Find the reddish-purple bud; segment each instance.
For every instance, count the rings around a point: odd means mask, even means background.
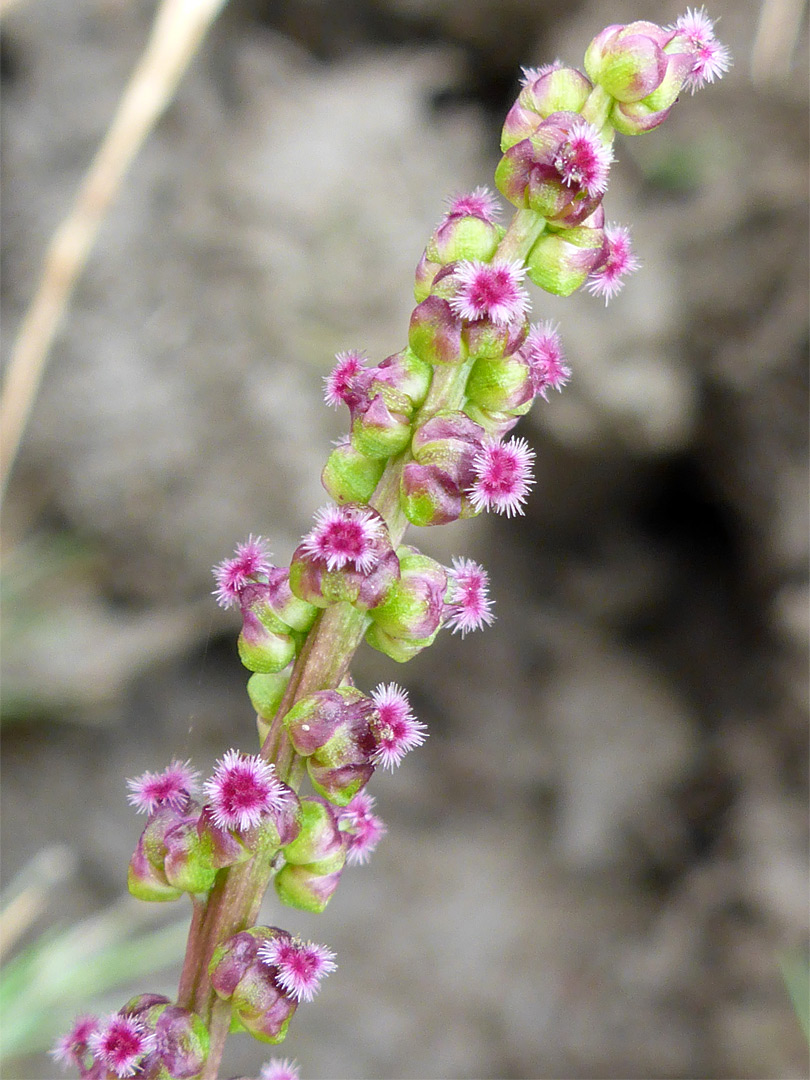
[[[447,590],[448,580],[444,568],[434,560],[409,547],[399,548],[401,576],[386,601],[371,612],[373,623],[388,635],[410,641],[421,641],[432,636],[441,624],[445,594]]]
[[[306,758],[310,780],[317,793],[337,805],[346,805],[365,784],[373,773],[372,759],[377,745],[370,725],[375,708],[373,701],[353,687],[341,687],[309,695],[297,703],[283,719],[296,752]]]
[[[600,205],[593,217],[580,226],[553,231],[547,230],[534,245],[528,257],[527,268],[530,279],[538,286],[555,295],[567,296],[583,285],[592,271],[604,261],[605,234],[604,229],[604,213]]]
[[[254,927],[235,935],[215,950],[209,968],[212,985],[219,997],[231,1000],[234,1015],[245,1028],[260,1041],[274,1043],[282,1041],[297,1004],[278,981],[278,971],[260,958],[259,949],[278,937],[290,938],[286,932],[274,927]]]
[[[458,519],[465,511],[464,493],[472,478],[472,462],[485,432],[462,412],[448,411],[436,414],[415,432],[411,447],[415,460],[404,467],[401,485],[400,500],[403,511],[411,522],[421,526],[441,524]]]
[[[196,821],[197,807],[194,815],[177,811],[165,805],[151,815],[139,839],[129,865],[128,874],[128,889],[135,898],[147,901],[165,901],[179,898],[184,890],[182,886],[169,881],[164,866],[167,853],[167,837],[177,826]]]
[[[496,324],[489,319],[485,318],[466,324],[463,335],[470,357],[479,358],[493,358],[511,354],[520,347],[526,336],[529,324],[527,320],[520,320],[503,325]]]
[[[412,460],[403,467],[400,485],[400,506],[407,519],[413,524],[422,527],[447,524],[460,518],[462,511],[462,490],[454,479],[440,468],[433,465],[424,465]]]
[[[441,264],[428,259],[426,250],[421,257],[415,272],[415,280],[414,295],[417,303],[423,301],[431,292],[436,274],[441,268]]]
[[[265,608],[262,618],[250,609],[243,609],[243,626],[237,642],[240,660],[248,670],[267,673],[280,671],[287,666],[296,654],[296,643],[289,633],[275,631],[267,628],[269,608]]]
[[[157,1003],[141,1014],[143,1021],[154,1036],[154,1048],[143,1060],[136,1075],[144,1080],[191,1080],[200,1073],[208,1057],[209,1045],[208,1031],[201,1017],[195,1013],[170,1003]]]
[[[302,826],[298,837],[283,849],[286,863],[276,875],[274,884],[279,897],[285,904],[304,910],[322,912],[336,888],[346,860],[347,843],[344,834],[339,830],[337,815],[329,803],[319,799],[304,799],[302,803]]]
[[[466,389],[468,400],[481,407],[494,411],[507,411],[518,408],[532,401],[534,397],[534,386],[530,364],[516,351],[511,355],[489,359],[482,358],[476,361],[471,370]]]
[[[215,821],[212,806],[206,805],[202,810],[197,825],[200,836],[210,854],[212,864],[215,868],[219,869],[245,861],[252,856],[252,852],[243,842],[241,838],[229,830],[218,825]]]
[[[267,584],[264,596],[267,606],[280,621],[283,629],[291,628],[300,632],[307,632],[311,628],[318,613],[316,608],[295,596],[289,585],[289,569],[285,567],[274,567],[269,571]],[[277,628],[268,624],[270,629]]]
[[[507,115],[502,134],[501,148],[504,152],[517,143],[531,135],[537,128],[542,120],[557,112],[571,112],[580,113],[592,89],[592,85],[583,73],[575,69],[558,66],[553,66],[537,72],[526,70],[526,82],[517,100]]]
[[[448,301],[432,294],[421,302],[412,312],[409,330],[409,347],[421,360],[430,365],[462,363],[466,358],[466,348],[462,339],[462,321],[453,311]]]
[[[509,412],[504,412],[482,408],[469,400],[465,405],[465,410],[471,419],[483,428],[487,434],[496,438],[501,438],[515,427],[521,415],[525,415],[531,408],[532,403],[528,402],[524,405]],[[465,511],[461,517],[473,516],[477,511],[470,514]],[[465,504],[467,499],[465,494]]]
[[[345,849],[338,859],[303,865],[288,864],[281,868],[274,880],[276,892],[281,902],[288,906],[316,913],[323,912],[338,886],[346,859]]]
[[[424,402],[432,381],[432,368],[411,349],[407,348],[395,354],[390,355],[375,368],[375,384],[383,388],[389,386],[403,396],[402,411],[412,411]]]
[[[351,443],[359,453],[371,458],[386,459],[398,453],[408,445],[411,435],[410,419],[406,412],[393,410],[386,404],[384,392],[375,395],[364,409],[355,413],[351,430]]]
[[[385,459],[367,457],[356,450],[349,440],[339,444],[332,450],[322,471],[321,480],[323,486],[330,496],[339,504],[354,503],[368,503],[385,469]]]
[[[504,231],[497,225],[479,216],[454,214],[446,217],[435,230],[426,248],[426,255],[431,261],[442,264],[465,259],[475,259],[488,261],[493,257]]]

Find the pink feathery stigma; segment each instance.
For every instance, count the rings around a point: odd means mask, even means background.
[[[405,754],[423,743],[427,736],[426,725],[416,720],[412,713],[406,691],[395,684],[379,684],[370,696],[376,707],[377,719],[374,725],[375,735],[378,745],[372,757],[373,763],[391,770],[400,763]]]
[[[374,798],[362,790],[354,796],[347,806],[338,812],[339,825],[346,835],[347,845],[347,862],[351,865],[365,865],[381,839],[387,831],[385,823],[372,812],[375,802]]]
[[[550,320],[542,323],[532,325],[520,353],[529,364],[534,391],[546,399],[549,388],[561,391],[571,377],[571,371],[566,363],[561,340],[556,327]]]
[[[92,1035],[98,1030],[100,1022],[97,1016],[80,1016],[75,1021],[69,1032],[59,1038],[50,1052],[55,1061],[65,1068],[72,1066],[83,1067],[86,1055],[89,1051],[89,1042]]]
[[[129,802],[140,813],[152,814],[160,805],[166,805],[176,810],[184,810],[190,797],[195,791],[199,773],[191,767],[190,761],[182,762],[174,759],[162,773],[146,772],[137,777],[126,780],[131,793],[127,797]]]
[[[359,352],[355,350],[347,350],[336,354],[335,358],[337,362],[331,372],[324,379],[324,399],[327,405],[337,407],[343,403],[351,405],[356,393],[355,381],[359,373],[366,370],[365,357]]]
[[[300,1075],[298,1067],[294,1060],[287,1058],[283,1059],[277,1058],[271,1058],[269,1062],[262,1066],[260,1070],[258,1080],[300,1080]]]
[[[236,547],[234,557],[225,560],[214,567],[213,572],[217,585],[213,593],[219,605],[226,608],[238,602],[241,590],[247,585],[268,574],[272,566],[265,540],[261,537],[255,537],[251,535],[246,542],[240,544]]]
[[[560,69],[563,65],[561,60],[558,59],[553,62],[545,64],[538,67],[521,67],[522,77],[520,80],[522,86],[527,87],[532,85],[539,79],[552,71]]]
[[[465,260],[458,263],[453,274],[458,286],[457,294],[449,300],[450,308],[461,318],[474,321],[487,317],[495,324],[504,325],[523,319],[530,305],[529,297],[522,284],[526,269],[521,263],[496,260],[489,264],[479,261]]]
[[[274,766],[258,756],[243,755],[238,750],[229,750],[216,765],[213,775],[205,783],[203,789],[215,824],[218,828],[244,830],[257,826],[268,815],[282,811],[286,807],[288,796],[287,790],[274,775]]]
[[[334,955],[327,947],[298,939],[280,936],[267,941],[259,948],[258,955],[263,962],[277,968],[276,980],[289,997],[297,1001],[311,1001],[318,989],[322,978],[335,970]]]
[[[623,287],[625,278],[639,269],[640,262],[632,250],[629,231],[627,227],[612,223],[605,226],[605,242],[607,249],[606,261],[589,275],[586,287],[593,296],[604,296],[606,305]]]
[[[492,624],[495,618],[492,608],[492,601],[488,594],[489,582],[487,573],[481,565],[472,560],[464,558],[453,558],[453,568],[450,572],[451,586],[450,598],[446,604],[447,618],[444,625],[453,632],[460,632],[463,638],[469,632]]]
[[[139,1020],[133,1017],[119,1014],[114,1014],[101,1022],[97,1030],[91,1034],[88,1041],[89,1047],[95,1059],[118,1077],[123,1078],[136,1075],[143,1057],[155,1049],[156,1039],[154,1034],[147,1031]]]
[[[492,510],[510,517],[516,514],[523,514],[523,504],[534,481],[531,471],[534,454],[525,440],[514,437],[504,443],[491,438],[485,441],[473,460],[472,467],[476,478],[469,492],[471,503],[476,510]]]
[[[553,163],[565,184],[580,186],[592,197],[603,194],[607,188],[610,165],[613,157],[611,147],[603,143],[596,128],[585,120],[577,120],[572,124],[567,138],[558,151]]]
[[[478,186],[472,192],[459,195],[451,196],[448,201],[447,219],[459,216],[472,216],[477,217],[491,224],[495,223],[499,217],[500,211],[496,196],[486,186]]]
[[[694,65],[684,84],[686,89],[694,93],[708,83],[712,83],[721,77],[732,65],[730,50],[715,38],[714,23],[707,14],[704,8],[700,9],[687,9],[686,13],[678,18],[673,26],[667,28],[673,30],[681,37],[685,38],[695,58]]]
[[[306,555],[326,561],[328,571],[339,570],[350,563],[361,573],[369,573],[379,560],[377,544],[381,537],[381,523],[366,508],[349,506],[326,506],[316,512],[314,528],[304,537],[302,546]]]

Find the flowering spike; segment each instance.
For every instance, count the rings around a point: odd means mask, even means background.
[[[629,231],[627,227],[615,224],[607,224],[604,231],[607,254],[603,263],[591,272],[586,285],[587,290],[594,296],[604,296],[606,305],[624,287],[624,278],[638,270],[641,264],[631,248]]]
[[[339,822],[348,839],[347,854],[347,862],[351,865],[365,865],[381,839],[387,831],[385,823],[372,812],[375,802],[374,798],[362,790],[356,794],[347,806],[338,812]]]
[[[244,755],[232,748],[217,764],[213,774],[204,784],[204,792],[210,806],[213,821],[218,828],[244,830],[257,826],[266,816],[285,810],[288,800],[288,791],[274,775],[274,766],[264,761],[258,756]]]
[[[721,77],[731,66],[732,62],[729,50],[714,36],[714,23],[704,9],[687,9],[686,13],[678,18],[673,26],[669,28],[675,31],[678,37],[686,39],[695,58],[691,73],[687,75],[683,86],[694,94],[697,90]]]
[[[451,584],[450,597],[445,606],[448,615],[445,624],[452,632],[460,632],[463,638],[469,632],[492,624],[495,618],[492,608],[492,601],[488,594],[488,575],[481,565],[472,560],[463,558],[453,558],[453,568],[449,573]]]
[[[300,1080],[300,1073],[296,1062],[292,1059],[271,1058],[268,1062],[261,1067],[258,1080]]]
[[[127,797],[129,803],[135,807],[137,812],[151,814],[161,805],[166,805],[175,810],[181,811],[185,809],[191,796],[196,790],[199,773],[191,767],[190,761],[182,762],[175,760],[161,773],[145,772],[138,777],[126,780],[131,792]]]
[[[471,503],[477,510],[486,509],[505,514],[510,517],[516,514],[523,514],[523,504],[534,481],[531,470],[534,454],[525,439],[513,438],[503,443],[489,438],[483,445],[473,462],[476,479],[469,492]]]
[[[100,1022],[98,1017],[90,1015],[85,1015],[76,1018],[69,1032],[59,1038],[50,1052],[55,1061],[65,1068],[73,1066],[84,1069],[88,1056],[91,1052],[89,1046],[89,1040],[99,1028]]]
[[[328,570],[341,569],[350,564],[363,574],[371,571],[379,559],[379,553],[376,545],[380,538],[381,528],[380,521],[364,507],[347,505],[342,507],[328,506],[322,508],[315,514],[315,526],[303,540],[301,548],[308,555],[325,561]]]
[[[548,319],[542,323],[532,325],[521,351],[530,367],[535,393],[547,400],[548,389],[556,389],[560,392],[571,376],[571,371],[566,363],[561,341],[557,327]]]
[[[259,958],[265,963],[278,969],[276,980],[289,997],[297,1001],[311,1001],[319,988],[320,980],[335,970],[334,955],[327,947],[298,939],[279,936],[264,943],[258,950]]]
[[[378,719],[375,725],[375,732],[379,746],[372,757],[372,761],[390,770],[399,765],[405,754],[423,743],[427,736],[426,725],[416,720],[411,711],[406,691],[393,683],[379,685],[371,695],[377,709]]]
[[[362,372],[367,370],[365,357],[358,350],[347,350],[336,354],[336,364],[330,373],[324,379],[324,399],[327,405],[337,408],[342,402],[352,407],[357,403],[358,388],[357,383],[357,376]]]
[[[140,1021],[133,1017],[114,1014],[101,1022],[98,1029],[89,1036],[88,1044],[93,1055],[101,1064],[118,1077],[123,1078],[134,1076],[139,1070],[140,1061],[155,1048],[156,1042],[154,1034],[148,1032]]]
[[[559,148],[554,159],[554,165],[566,186],[580,186],[590,197],[601,195],[607,190],[609,170],[613,155],[610,146],[603,143],[596,128],[585,120],[577,120],[571,126],[566,139]]]
[[[447,219],[458,216],[472,216],[477,217],[491,224],[495,223],[500,215],[500,210],[496,197],[492,191],[485,186],[478,186],[472,192],[453,196],[448,199],[448,209],[446,215]]]
[[[461,261],[455,268],[454,278],[458,288],[455,296],[450,299],[450,307],[459,317],[472,321],[488,317],[494,324],[503,325],[523,319],[529,307],[529,297],[522,285],[526,270],[521,263],[498,260],[488,263],[471,260]]]
[[[241,590],[247,585],[268,574],[272,566],[265,540],[259,536],[254,538],[251,534],[246,542],[239,544],[235,551],[235,556],[216,565],[212,571],[218,586],[213,593],[219,605],[226,608],[239,601]]]

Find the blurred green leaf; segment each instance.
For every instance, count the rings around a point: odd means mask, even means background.
[[[806,1039],[810,1042],[810,955],[797,952],[782,955],[780,962],[781,971],[790,997]]]

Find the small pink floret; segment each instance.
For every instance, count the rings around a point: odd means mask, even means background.
[[[532,85],[541,78],[550,72],[559,69],[563,67],[562,61],[558,59],[553,62],[545,64],[538,67],[521,67],[522,77],[520,81],[523,87],[527,87]]]
[[[359,373],[366,370],[364,355],[356,350],[347,350],[336,354],[336,363],[330,374],[324,378],[324,398],[327,405],[337,407],[343,403],[350,404],[354,394],[354,383]]]
[[[385,823],[372,812],[375,799],[362,790],[353,797],[349,804],[338,813],[340,828],[345,832],[347,841],[347,862],[351,865],[365,865],[381,839],[387,831]]]
[[[205,782],[204,791],[214,823],[218,828],[244,830],[255,827],[266,817],[285,809],[288,798],[287,788],[278,781],[274,774],[274,767],[258,756],[245,755],[236,750],[229,750],[216,765],[212,777]]]
[[[458,286],[457,294],[449,300],[450,307],[459,317],[472,321],[488,318],[497,325],[504,325],[523,319],[529,307],[529,297],[522,284],[526,269],[521,263],[498,260],[488,263],[475,260],[463,260],[455,267],[454,276]]]
[[[50,1052],[52,1057],[64,1068],[72,1066],[82,1066],[89,1051],[89,1044],[91,1036],[98,1030],[100,1023],[99,1018],[95,1016],[80,1016],[75,1021],[69,1032],[59,1038]]]
[[[471,503],[476,510],[492,510],[510,517],[516,514],[523,514],[523,504],[534,481],[531,472],[534,454],[525,440],[516,438],[503,442],[491,438],[485,441],[473,460],[472,465],[476,478],[469,492]]]
[[[155,1035],[147,1031],[138,1019],[120,1014],[114,1014],[101,1022],[100,1027],[89,1037],[89,1046],[94,1058],[118,1077],[122,1078],[134,1076],[138,1071],[141,1060],[156,1047]]]
[[[472,192],[450,197],[446,219],[461,216],[472,216],[477,217],[491,224],[496,222],[500,213],[499,205],[494,194],[486,186],[478,186]]]
[[[530,365],[533,386],[536,393],[547,399],[548,389],[554,389],[560,391],[570,378],[571,371],[566,363],[561,340],[556,327],[551,321],[532,325],[520,352]]]
[[[391,770],[400,763],[405,754],[423,743],[427,736],[426,725],[416,720],[411,711],[406,691],[395,684],[381,684],[372,692],[371,697],[377,709],[377,720],[374,725],[375,736],[378,744],[372,758],[373,763]]]
[[[298,939],[279,936],[260,946],[259,956],[262,961],[277,968],[278,972],[276,979],[287,995],[297,1001],[311,1001],[318,989],[321,979],[336,969],[334,954],[327,947]]]
[[[685,83],[685,88],[693,93],[707,84],[719,79],[731,66],[732,62],[730,53],[726,46],[717,40],[714,33],[714,22],[709,17],[704,8],[699,9],[687,9],[686,13],[678,18],[673,26],[669,28],[687,41],[695,59],[693,68]]]
[[[246,542],[240,544],[236,547],[234,557],[225,560],[214,567],[213,572],[217,585],[213,593],[219,605],[226,608],[238,602],[241,590],[247,585],[267,575],[272,567],[266,542],[261,536],[255,537],[251,535]]]
[[[300,1080],[300,1075],[298,1067],[294,1060],[287,1058],[283,1059],[277,1058],[271,1058],[270,1061],[261,1067],[258,1080]]]
[[[612,149],[603,142],[596,128],[585,120],[577,120],[572,124],[566,140],[560,148],[554,161],[554,165],[566,185],[582,187],[591,197],[603,194],[607,188],[610,165],[613,158]]]
[[[604,296],[606,305],[623,288],[625,278],[639,269],[640,262],[632,250],[628,227],[608,223],[605,227],[605,240],[607,248],[607,255],[604,263],[589,276],[586,288],[593,296]]]
[[[146,772],[135,778],[126,780],[130,791],[128,801],[140,813],[153,814],[161,805],[167,805],[176,810],[183,810],[196,789],[199,773],[191,767],[190,761],[182,762],[174,759],[162,773]]]
[[[444,625],[453,632],[460,632],[463,638],[469,632],[492,624],[495,618],[492,608],[492,601],[488,594],[489,582],[487,573],[481,565],[470,559],[453,558],[453,568],[450,572],[452,587],[450,598],[446,606],[448,616]]]
[[[325,561],[329,571],[338,570],[350,564],[362,573],[369,573],[379,561],[378,542],[381,538],[381,522],[365,507],[347,506],[325,506],[315,514],[315,526],[303,540],[302,546],[307,555]]]

